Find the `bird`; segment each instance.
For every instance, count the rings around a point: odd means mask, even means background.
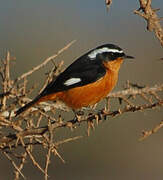
[[[73,109],[71,110],[76,110],[93,105],[97,103],[108,95],[112,91],[116,84],[118,79],[118,75],[121,65],[125,59],[132,59],[135,57],[126,55],[122,49],[118,46],[113,44],[104,44],[89,51],[77,59],[62,72],[57,78],[52,80],[43,90],[40,94],[36,96],[33,100],[22,107],[15,112],[15,116],[17,116],[31,107],[41,102],[50,101],[61,101],[65,103],[69,107]]]

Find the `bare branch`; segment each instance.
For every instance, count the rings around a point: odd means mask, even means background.
[[[27,157],[27,153],[25,152],[22,156],[20,165],[17,171],[15,171],[15,179],[13,180],[19,180],[20,177],[19,176],[21,175],[21,171],[23,168]]]
[[[63,48],[60,50],[55,54],[49,57],[42,62],[44,63],[42,63],[37,66],[33,68],[29,71],[23,74],[15,80],[18,81],[30,75],[34,72],[45,66],[47,63],[54,59],[59,55],[70,47],[76,40],[74,40],[72,41]]]
[[[26,179],[26,178],[21,171],[17,166],[10,156],[6,153],[8,152],[3,152],[3,153],[12,164],[13,166],[16,170],[16,171],[20,172],[18,173],[24,178],[22,179]]]
[[[159,23],[160,19],[160,17],[159,19],[156,13],[157,10],[158,12],[158,9],[153,9],[151,6],[151,4],[152,0],[139,0],[140,6],[140,8],[139,9],[134,11],[134,13],[144,18],[147,22],[147,30],[150,31],[154,31],[154,32],[156,36],[160,42],[163,48],[163,28],[161,26],[160,21]],[[142,10],[142,13],[139,11]]]
[[[151,135],[155,133],[163,127],[163,119],[158,125],[151,130],[147,131],[144,130],[142,133],[142,136],[139,140],[141,141],[145,139]]]
[[[144,94],[150,94],[158,92],[162,92],[163,90],[163,84],[159,85],[155,85],[154,87],[147,87],[139,89],[137,88],[131,88],[124,90],[116,92],[113,92],[108,95],[108,97],[113,97],[111,98],[115,97],[113,98],[117,97],[128,96],[132,95],[132,96]]]
[[[9,71],[10,67],[10,54],[8,51],[7,54],[6,60],[4,60],[4,68],[3,68],[4,70],[5,71],[0,73],[4,74],[3,83],[2,82],[3,86],[3,94],[6,94],[7,93],[10,86],[10,69]],[[6,107],[6,103],[7,97],[5,96],[3,96],[2,103],[2,109],[5,109]]]

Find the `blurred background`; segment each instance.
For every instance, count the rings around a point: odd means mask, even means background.
[[[153,33],[147,32],[145,21],[138,16],[133,14],[134,10],[139,8],[138,0],[114,0],[111,7],[107,13],[104,0],[68,0],[70,1],[62,0],[11,0],[0,0],[0,56],[4,57],[8,49],[11,53],[12,57],[17,57],[12,66],[12,76],[15,78],[35,66],[39,64],[48,57],[54,54],[72,40],[78,40],[72,46],[61,55],[57,57],[56,62],[64,61],[64,67],[66,67],[78,57],[92,48],[105,43],[113,43],[119,45],[127,54],[135,57],[135,61],[126,61],[120,71],[120,76],[118,84],[114,91],[122,89],[126,80],[143,85],[151,86],[163,83],[163,62],[159,59],[163,57],[163,49]],[[63,164],[57,157],[52,158],[49,171],[50,179],[65,180],[97,180],[101,179],[122,180],[142,180],[146,179],[151,180],[163,180],[163,159],[162,155],[163,149],[163,144],[162,140],[163,134],[162,130],[148,138],[142,142],[138,141],[142,131],[150,129],[157,125],[161,121],[163,117],[162,109],[155,109],[142,112],[125,114],[117,118],[111,119],[100,124],[90,136],[61,146],[60,152],[67,164]],[[11,163],[2,156],[0,158],[0,179],[7,180],[13,178]],[[35,96],[46,77],[45,74],[51,67],[51,63],[44,68],[34,74],[30,80],[29,86],[34,84],[40,82],[37,91],[33,94],[31,98]],[[43,179],[43,174],[30,163],[24,167],[23,173],[30,179]],[[69,130],[62,132],[56,136],[62,138],[62,135],[71,136],[82,134],[86,135],[86,129],[82,128],[72,132]],[[158,15],[163,17],[163,0],[154,0],[152,4],[154,8],[160,8]],[[38,159],[43,165],[45,159],[43,150],[38,148],[35,153],[39,154]],[[112,106],[116,108],[114,103]]]

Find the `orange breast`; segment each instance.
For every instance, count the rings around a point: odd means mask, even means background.
[[[103,98],[107,96],[107,95],[114,87],[117,81],[118,75],[119,74],[108,70],[104,77],[93,83],[80,87],[73,88],[67,91],[61,92],[58,95],[58,99],[62,101],[70,107],[74,109],[78,109],[82,107],[86,107],[87,106],[92,105],[98,102]]]

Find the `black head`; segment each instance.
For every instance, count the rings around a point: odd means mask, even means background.
[[[129,59],[133,59],[134,57],[126,55],[121,48],[113,44],[106,44],[101,46],[100,46],[96,48],[88,53],[88,57],[93,60],[94,59],[100,59],[112,61],[116,60],[118,58]]]

